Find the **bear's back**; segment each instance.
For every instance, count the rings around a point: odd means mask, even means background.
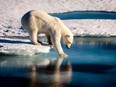
[[[36,16],[34,17],[39,18],[43,20],[48,23],[52,23],[53,19],[54,18],[43,11],[39,10],[33,10],[29,12],[30,16]]]

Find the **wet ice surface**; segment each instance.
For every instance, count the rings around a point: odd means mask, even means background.
[[[69,55],[68,58],[63,59],[61,58],[57,58],[57,54],[56,53],[53,49],[47,54],[46,55],[42,54],[34,55],[29,57],[27,56],[15,56],[9,55],[11,56],[0,55],[0,82],[1,82],[0,86],[5,87],[9,87],[10,84],[13,87],[56,87],[54,86],[61,87],[59,86],[66,87],[116,87],[116,44],[115,37],[109,38],[91,38],[85,37],[87,38],[83,38],[77,37],[79,38],[75,38],[74,42],[71,48],[70,49],[66,49],[64,45],[62,44],[64,51]],[[49,66],[52,65],[54,66]]]

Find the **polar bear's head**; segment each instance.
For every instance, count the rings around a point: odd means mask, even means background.
[[[55,20],[57,25],[58,25],[56,29],[58,30],[61,29],[62,34],[62,38],[64,42],[65,43],[67,48],[69,49],[70,48],[72,43],[73,43],[73,35],[69,28],[58,18],[56,17],[54,17]]]
[[[69,49],[70,48],[72,43],[73,43],[73,34],[71,33],[66,34],[63,38],[64,43],[65,43],[67,48]]]

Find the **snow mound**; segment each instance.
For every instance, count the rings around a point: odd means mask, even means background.
[[[1,54],[12,55],[30,55],[28,56],[33,55],[40,53],[48,53],[50,49],[50,47],[48,46],[39,46],[31,44],[31,42],[29,40],[25,39],[24,40],[20,39],[16,39],[4,38],[0,38],[0,52]]]

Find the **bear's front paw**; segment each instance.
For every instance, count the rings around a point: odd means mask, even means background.
[[[63,53],[59,55],[61,56],[59,57],[67,58],[69,56],[67,54]]]

